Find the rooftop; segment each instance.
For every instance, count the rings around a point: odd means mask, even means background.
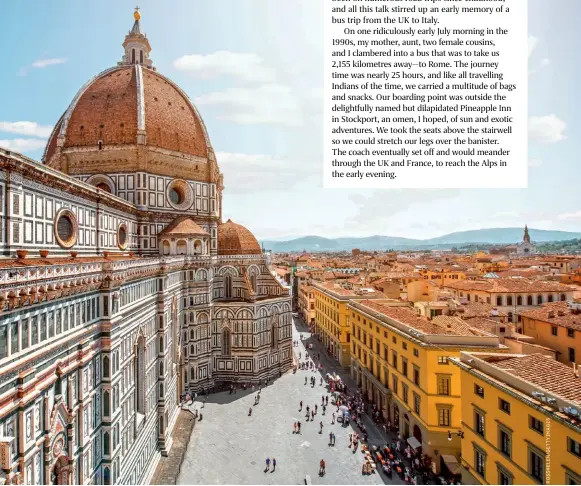
[[[552,325],[564,327],[581,331],[581,305],[579,305],[580,309],[578,311],[576,303],[574,304],[572,309],[567,302],[556,302],[554,303],[547,303],[539,308],[528,310],[521,312],[521,316],[540,321],[546,322]]]
[[[500,354],[463,352],[460,359],[461,363],[492,377],[501,382],[500,385],[515,389],[522,393],[536,398],[533,392],[548,394],[556,398],[574,405],[581,405],[581,379],[577,376],[572,368],[549,357],[542,354],[532,354],[528,355],[516,354]],[[567,406],[566,402],[558,406]],[[517,378],[511,381],[510,377]]]
[[[449,288],[466,291],[481,291],[495,293],[530,293],[553,292],[572,292],[571,287],[566,285],[554,282],[534,280],[530,280],[523,278],[497,278],[499,279],[476,280],[466,280],[446,282],[443,286]]]

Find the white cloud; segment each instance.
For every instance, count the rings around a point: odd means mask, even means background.
[[[230,88],[223,91],[209,93],[198,97],[195,102],[200,105],[210,105],[223,107],[223,112],[217,118],[227,120],[243,125],[264,124],[280,125],[290,127],[301,127],[304,117],[303,110],[306,106],[291,87],[278,84],[267,84],[254,88]]]
[[[31,67],[40,69],[45,68],[45,67],[54,65],[63,64],[67,62],[67,58],[51,58],[47,59],[41,59],[34,61],[31,65]]]
[[[0,121],[0,132],[12,133],[22,135],[40,137],[48,137],[51,133],[54,127],[47,125],[39,125],[37,122],[23,121],[10,122],[6,121]]]
[[[529,116],[528,126],[529,140],[542,143],[554,143],[567,139],[564,133],[567,126],[565,122],[560,119],[554,114],[542,116]]]
[[[11,139],[7,140],[0,140],[0,147],[9,150],[21,153],[34,151],[42,149],[46,146],[46,140],[36,139]]]
[[[271,155],[218,152],[216,157],[224,176],[225,185],[229,194],[240,193],[252,193],[262,191],[287,190],[293,185],[311,176],[320,174],[321,165],[314,160],[310,160],[286,157],[276,157]]]
[[[266,66],[263,59],[256,54],[250,53],[235,53],[227,51],[219,51],[214,53],[206,55],[185,55],[175,60],[173,64],[176,69],[189,73],[195,78],[200,79],[210,79],[222,76],[231,76],[249,82],[269,83],[275,81],[275,74],[274,70]]]
[[[42,69],[46,67],[61,64],[67,63],[67,58],[49,58],[47,59],[41,59],[34,61],[31,65],[27,66],[21,68],[18,74],[21,76],[26,76],[31,68],[34,69]]]
[[[556,217],[560,220],[581,220],[581,210],[578,210],[580,211],[565,213],[560,214]]]

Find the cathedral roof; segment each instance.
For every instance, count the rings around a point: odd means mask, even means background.
[[[74,151],[93,152],[111,150],[130,149],[144,146],[190,159],[199,157],[201,162],[206,161],[212,149],[204,123],[199,113],[188,97],[175,83],[156,71],[149,56],[151,49],[148,39],[141,31],[140,14],[136,10],[134,27],[127,35],[123,44],[125,52],[121,62],[116,66],[101,72],[82,86],[56,125],[48,141],[43,157],[43,162],[51,167],[60,168],[57,153]],[[120,167],[119,171],[136,169],[134,167]],[[166,175],[175,177],[168,167]]]
[[[183,216],[177,218],[159,233],[162,236],[174,236],[172,237],[181,236],[209,236],[208,232],[203,229],[194,221],[188,216]]]
[[[206,158],[210,145],[202,119],[196,109],[185,94],[169,79],[153,70],[137,64],[135,65],[122,65],[102,72],[82,87],[51,134],[44,157],[44,162],[49,165],[60,138],[63,148],[97,147],[100,141],[104,149],[126,145],[136,145],[139,132],[144,133],[147,145]]]
[[[218,255],[239,255],[262,254],[261,248],[256,238],[248,229],[241,225],[235,223],[228,219],[228,222],[218,225]]]

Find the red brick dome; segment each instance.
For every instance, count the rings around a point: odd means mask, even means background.
[[[218,225],[218,255],[239,255],[262,254],[261,248],[256,238],[248,229],[241,225],[235,223],[228,219],[228,222]]]
[[[57,124],[49,139],[43,160],[49,166],[58,144],[64,149],[71,148],[103,148],[136,145],[140,136],[144,138],[145,144],[149,146],[206,158],[210,144],[203,121],[195,108],[183,91],[171,81],[152,69],[138,64],[134,65],[122,65],[102,72],[83,86]]]

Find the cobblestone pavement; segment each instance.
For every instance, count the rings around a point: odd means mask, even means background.
[[[291,371],[261,390],[259,405],[253,406],[256,390],[239,391],[231,395],[227,392],[217,393],[209,396],[204,407],[199,403],[195,404],[202,414],[202,419],[197,422],[188,447],[178,480],[178,484],[305,484],[307,474],[313,484],[403,484],[399,478],[388,479],[379,472],[365,477],[361,474],[362,458],[361,447],[354,454],[348,446],[348,435],[354,431],[351,427],[345,428],[336,423],[332,425],[332,413],[337,409],[329,404],[326,415],[322,416],[321,395],[327,395],[326,389],[320,385],[320,374],[298,370],[294,375]],[[314,423],[306,421],[306,411],[298,412],[300,400],[313,409],[316,403],[319,407]],[[265,461],[267,457],[277,459],[276,471],[265,472]],[[323,457],[327,466],[326,476],[318,476],[319,462]],[[301,434],[293,434],[293,423],[300,420],[302,425]],[[336,446],[328,446],[330,430],[336,434]],[[317,376],[316,387],[304,382],[312,376]],[[305,350],[302,344],[293,350],[305,357]],[[378,432],[377,443],[386,443],[385,439]],[[370,430],[370,442],[374,443],[374,432]],[[319,424],[323,422],[323,433],[319,435]],[[296,328],[294,340],[300,338]],[[248,411],[252,406],[252,415],[248,417]],[[337,371],[342,368],[337,364]]]
[[[188,446],[188,442],[195,424],[194,416],[188,411],[182,409],[179,413],[173,432],[173,443],[168,457],[162,457],[158,465],[152,480],[152,484],[161,485],[175,485],[184,456]]]

